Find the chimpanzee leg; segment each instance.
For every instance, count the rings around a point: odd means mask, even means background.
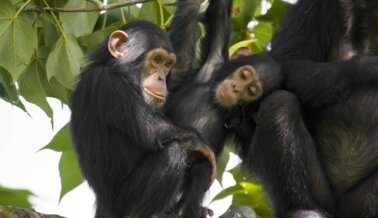
[[[367,178],[360,184],[355,187],[350,191],[341,196],[337,201],[336,212],[336,217],[341,218],[352,218],[356,217],[373,218],[378,217],[378,171],[377,171],[371,175]]]
[[[176,199],[182,185],[187,167],[187,151],[180,145],[174,142],[168,146],[156,152],[146,153],[146,157],[141,161],[139,167],[135,168],[131,174],[125,176],[124,181],[120,181],[117,191],[113,197],[114,200],[112,205],[107,204],[107,209],[106,213],[104,213],[104,209],[100,204],[99,212],[105,214],[114,211],[124,211],[124,215],[132,217],[149,218],[156,214],[163,213],[171,207]],[[111,217],[118,217],[118,214]]]
[[[290,217],[293,211],[304,209],[310,209],[302,211],[310,212],[312,218],[314,213],[322,217],[320,212],[315,211],[321,208],[320,205],[327,208],[331,207],[329,185],[318,160],[313,140],[306,128],[301,114],[299,102],[295,96],[288,92],[279,90],[273,93],[262,102],[259,113],[256,130],[246,157],[244,161],[247,168],[259,178],[260,178],[268,193],[272,202],[276,217]]]
[[[212,172],[212,168],[210,164],[206,161],[202,161],[200,162],[194,163],[192,167],[190,168],[189,173],[186,178],[185,185],[184,184],[185,189],[182,198],[180,199],[179,206],[182,216],[179,217],[191,218],[195,218],[206,217],[205,212],[202,206],[203,199],[206,192],[209,188],[211,184],[210,177]]]

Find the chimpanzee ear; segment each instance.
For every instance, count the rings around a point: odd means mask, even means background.
[[[123,57],[126,53],[127,48],[124,46],[122,45],[127,42],[128,38],[128,36],[125,31],[118,30],[116,31],[115,31],[110,35],[108,43],[108,49],[111,54],[114,58],[119,59]]]

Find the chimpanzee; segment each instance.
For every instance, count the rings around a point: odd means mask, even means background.
[[[176,52],[178,62],[172,71],[168,83],[169,87],[173,90],[173,94],[169,97],[165,106],[165,112],[178,125],[196,129],[218,157],[222,150],[228,130],[227,125],[229,118],[240,115],[240,106],[256,100],[264,93],[269,93],[268,87],[274,88],[272,84],[279,81],[280,66],[272,59],[264,55],[257,55],[228,62],[228,48],[230,28],[229,19],[233,0],[211,0],[209,5],[203,17],[199,18],[198,9],[201,1],[183,0],[179,2],[176,14],[171,25],[170,37]],[[206,162],[197,161],[192,164],[185,187],[185,191],[178,205],[178,209],[185,214],[195,211],[190,217],[198,217],[201,212],[201,206],[204,195],[210,185],[209,176],[211,169],[210,165]],[[197,23],[199,19],[203,22],[207,33],[203,41],[202,46],[199,69],[193,67],[194,51],[196,39]],[[179,29],[185,29],[184,34]]]
[[[378,217],[378,64],[378,0],[299,0],[290,10],[273,39],[271,54],[282,66],[285,81],[283,86],[287,91],[279,90],[274,92],[262,101],[255,131],[245,159],[246,165],[262,181],[272,201],[275,217],[324,217],[357,218]]]
[[[97,203],[96,217],[134,217],[147,218],[157,215],[163,215],[170,210],[180,194],[188,164],[194,156],[210,161],[208,180],[215,179],[215,158],[213,153],[205,144],[196,132],[178,127],[166,119],[160,109],[164,103],[167,95],[166,80],[167,75],[175,63],[176,58],[167,35],[157,26],[151,23],[143,21],[136,21],[128,24],[115,31],[92,56],[90,63],[82,73],[71,100],[72,115],[71,120],[71,128],[73,140],[83,174],[95,192]]]

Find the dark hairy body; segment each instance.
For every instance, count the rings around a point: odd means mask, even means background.
[[[97,206],[96,218],[115,218],[132,217],[149,218],[156,215],[164,216],[170,213],[180,194],[185,180],[190,161],[197,159],[206,159],[215,161],[213,153],[206,146],[196,132],[176,126],[164,116],[161,109],[167,94],[166,77],[176,60],[171,44],[166,34],[157,26],[149,22],[140,21],[127,24],[113,33],[93,55],[90,63],[80,75],[80,79],[72,96],[71,103],[72,114],[71,121],[71,130],[80,165],[84,176],[95,193]],[[210,171],[215,172],[215,163],[209,164]],[[215,175],[210,172],[207,178],[210,182]]]
[[[168,81],[168,85],[172,91],[172,95],[168,99],[164,109],[167,115],[178,125],[195,129],[201,136],[214,152],[217,158],[222,151],[226,138],[232,131],[229,124],[236,120],[241,120],[243,106],[276,89],[281,78],[280,66],[271,58],[265,55],[250,56],[230,61],[228,57],[228,47],[230,31],[230,25],[229,21],[231,10],[231,0],[211,0],[209,5],[204,14],[200,15],[198,11],[201,1],[180,0],[171,26],[170,37],[176,52],[178,61]],[[184,195],[179,204],[179,210],[185,211],[189,208],[199,208],[191,211],[200,211],[204,195],[210,185],[207,176],[210,172],[208,162],[194,162],[191,166]],[[201,53],[199,67],[193,66],[197,36],[197,21],[204,23],[206,35],[202,42]],[[181,29],[185,30],[185,36],[176,33],[182,33]],[[198,217],[199,212],[190,217]]]
[[[271,54],[282,65],[284,76],[284,87],[287,91],[279,90],[274,92],[262,101],[254,135],[248,150],[247,166],[264,184],[272,202],[276,217],[378,217],[378,55],[378,25],[378,2],[374,0],[299,0],[289,12],[280,29],[273,39]]]

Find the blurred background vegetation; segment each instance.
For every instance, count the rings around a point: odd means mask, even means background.
[[[0,0],[0,98],[18,107],[27,112],[20,98],[38,106],[43,110],[54,124],[53,111],[46,98],[54,98],[60,100],[62,104],[67,105],[75,83],[75,79],[81,68],[86,65],[86,57],[114,30],[128,22],[138,20],[146,20],[154,22],[164,30],[169,29],[169,24],[174,12],[174,0],[36,0]],[[269,50],[269,43],[280,20],[292,1],[286,0],[234,0],[232,19],[232,34],[229,51],[231,56],[238,48],[249,47],[253,54]],[[226,188],[212,200],[221,199],[228,196],[233,196],[232,205],[250,205],[260,217],[271,217],[271,210],[260,185],[240,169],[240,165],[226,170],[226,166],[229,161],[232,150],[232,145],[227,145],[220,159],[218,167],[218,179],[221,183],[224,173],[230,173],[236,181],[236,185]],[[66,124],[44,148],[54,150],[62,153],[59,166],[61,181],[61,189],[60,198],[83,182],[69,135],[68,127]],[[11,205],[29,208],[33,205],[27,200],[31,193],[27,190],[15,190],[0,186],[0,205]],[[80,10],[97,9],[93,12],[62,12],[45,10],[42,8],[60,8],[64,10],[76,9]],[[116,6],[120,3],[125,3],[123,7],[117,7],[111,10],[97,10],[103,7]],[[205,0],[203,5],[208,4]]]

